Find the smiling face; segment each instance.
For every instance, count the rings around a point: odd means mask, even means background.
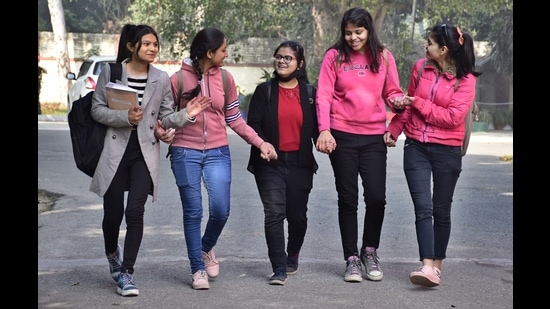
[[[215,51],[208,51],[208,55],[213,66],[220,67],[224,66],[224,59],[229,56],[228,55],[227,46],[227,42],[224,38],[224,40],[221,46]]]
[[[364,27],[358,27],[353,24],[348,24],[345,28],[345,39],[349,46],[356,52],[365,53],[367,49],[368,30]]]
[[[293,50],[289,47],[280,47],[277,51],[273,59],[273,66],[275,70],[281,77],[285,77],[290,76],[294,72],[295,72],[299,65],[295,54]]]
[[[149,34],[144,35],[141,39],[141,47],[133,49],[131,47],[130,50],[134,55],[134,58],[138,59],[145,62],[152,63],[155,59],[159,51],[159,44],[157,39],[154,34],[149,33]],[[140,44],[139,42],[135,45]]]

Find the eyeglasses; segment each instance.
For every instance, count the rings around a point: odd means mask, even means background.
[[[447,46],[446,39],[450,38],[448,36],[447,28],[447,24],[443,24],[442,23],[441,28],[444,32],[443,40],[444,42],[444,46]]]
[[[287,55],[284,56],[279,54],[276,54],[273,58],[274,61],[278,62],[282,60],[287,64],[291,62],[291,61],[295,59],[291,56]]]

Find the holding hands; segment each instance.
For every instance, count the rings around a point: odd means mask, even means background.
[[[322,131],[321,131],[319,136],[317,139],[316,143],[316,147],[317,151],[328,154],[330,154],[334,151],[336,147],[336,143],[334,138],[331,134],[329,130],[324,130]]]
[[[397,109],[401,109],[405,108],[405,106],[409,105],[414,101],[415,97],[413,97],[405,95],[401,98],[398,98],[390,99],[390,103]]]
[[[274,146],[268,142],[265,142],[261,144],[259,150],[260,148],[261,153],[260,155],[262,159],[267,160],[268,162],[273,159],[274,160],[276,160],[278,158],[277,153],[275,150]]]
[[[167,130],[166,130],[162,127],[162,123],[160,119],[157,119],[157,124],[155,128],[155,137],[160,140],[161,140],[166,143],[169,144],[171,143],[175,135],[175,129],[171,128]]]

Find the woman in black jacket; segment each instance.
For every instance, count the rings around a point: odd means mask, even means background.
[[[274,146],[278,155],[278,160],[263,161],[257,148],[251,147],[248,169],[254,176],[264,209],[264,227],[269,256],[273,272],[268,284],[277,285],[284,285],[288,274],[295,274],[298,269],[298,256],[304,240],[307,228],[307,206],[309,195],[313,185],[313,175],[318,167],[313,154],[313,147],[318,135],[316,108],[314,103],[315,89],[308,81],[303,47],[297,41],[285,41],[277,47],[273,56],[274,78],[257,86],[250,102],[247,120],[248,124],[257,131],[260,137]],[[285,251],[285,238],[284,223],[285,217],[288,223],[288,243]]]

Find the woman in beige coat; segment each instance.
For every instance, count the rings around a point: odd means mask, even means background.
[[[173,110],[173,98],[168,74],[151,65],[159,51],[158,36],[154,29],[146,25],[125,25],[120,36],[119,49],[116,62],[122,64],[121,80],[117,82],[138,90],[138,105],[128,110],[110,109],[107,104],[105,86],[110,81],[111,67],[107,66],[101,71],[93,98],[91,114],[95,120],[108,126],[103,150],[89,189],[103,198],[104,215],[102,225],[106,253],[110,268],[111,277],[118,283],[117,292],[123,296],[139,296],[139,290],[133,282],[134,266],[143,235],[143,218],[148,194],[152,195],[152,201],[156,201],[159,181],[160,140],[170,143],[174,135],[174,128],[178,128],[194,121],[194,117],[211,104],[211,99],[203,97],[195,99],[184,109],[176,113]],[[124,260],[121,248],[118,244],[119,230],[124,216],[126,221],[126,234],[124,244]],[[126,209],[123,200],[128,190]]]

